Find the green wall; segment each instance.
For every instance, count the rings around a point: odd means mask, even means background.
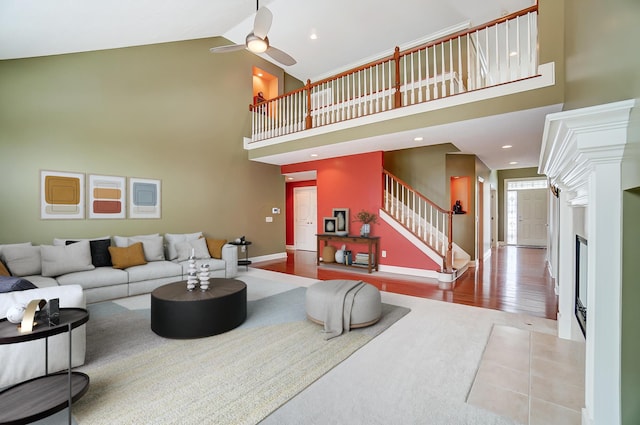
[[[265,223],[265,216],[270,216],[272,207],[284,208],[284,182],[278,167],[248,161],[242,138],[250,133],[248,106],[252,98],[252,65],[284,78],[282,70],[248,52],[212,56],[207,50],[212,46],[226,43],[224,39],[214,38],[66,55],[0,61],[0,174],[3,183],[0,189],[0,243],[22,242],[50,243],[53,237],[92,237],[104,235],[129,235],[153,232],[167,233],[202,231],[209,236],[231,239],[243,235],[253,241],[251,256],[284,252],[284,215],[275,215],[273,223]],[[39,170],[50,170],[158,179],[162,180],[162,218],[153,220],[41,220],[39,214]]]
[[[442,208],[449,209],[449,193],[448,189],[449,183],[446,177],[446,157],[447,153],[459,152],[458,148],[451,144],[444,144],[384,152],[384,168],[408,184]]]
[[[530,167],[532,168],[527,168],[503,170],[498,170],[498,181],[497,185],[498,199],[498,241],[505,242],[505,236],[504,231],[505,227],[505,210],[506,200],[504,190],[504,181],[510,179],[516,179],[536,177],[546,178],[546,176],[537,173],[537,167]]]

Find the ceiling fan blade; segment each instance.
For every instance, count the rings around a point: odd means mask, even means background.
[[[281,50],[274,47],[270,46],[265,53],[275,60],[286,66],[291,66],[296,64],[297,62],[293,57]]]
[[[237,44],[235,45],[228,45],[210,48],[210,52],[213,53],[223,53],[236,51],[240,50],[245,49],[246,46],[243,44]]]
[[[263,6],[257,12],[255,17],[254,24],[253,34],[260,38],[264,39],[267,35],[272,23],[273,16],[271,12],[268,8]]]

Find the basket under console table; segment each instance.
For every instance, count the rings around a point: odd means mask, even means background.
[[[380,247],[379,245],[380,237],[366,237],[351,235],[342,236],[334,234],[317,234],[317,265],[320,265],[321,249],[321,244],[323,248],[331,242],[336,242],[346,244],[356,244],[367,245],[368,259],[368,263],[367,268],[369,274],[374,270],[378,272],[378,265],[380,256],[379,253]],[[322,245],[321,241],[324,241],[324,245]]]

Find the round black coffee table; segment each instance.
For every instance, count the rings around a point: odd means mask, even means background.
[[[187,291],[187,285],[185,281],[168,284],[157,288],[151,294],[151,329],[157,334],[165,338],[184,339],[206,337],[226,332],[242,324],[246,318],[247,308],[247,302],[246,283],[235,279],[213,278],[209,280],[209,287],[208,291],[202,291],[198,288],[192,291]]]

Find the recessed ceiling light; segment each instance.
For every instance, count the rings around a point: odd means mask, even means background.
[[[518,54],[518,52],[517,51],[513,51],[508,54],[512,57],[517,56]]]
[[[512,148],[512,145],[503,145],[502,147],[503,149],[507,149]]]
[[[515,165],[519,163],[516,161],[512,161],[508,164],[513,165]]]
[[[258,73],[257,75],[258,77],[262,77],[264,75],[262,73]]]
[[[312,157],[318,157],[318,154],[314,153],[309,155]]]
[[[287,177],[287,180],[294,180],[294,178],[292,177]]]
[[[310,34],[310,39],[315,40],[318,38],[317,34],[314,32]]]
[[[419,136],[418,136],[414,138],[414,141],[423,141],[423,137]]]

